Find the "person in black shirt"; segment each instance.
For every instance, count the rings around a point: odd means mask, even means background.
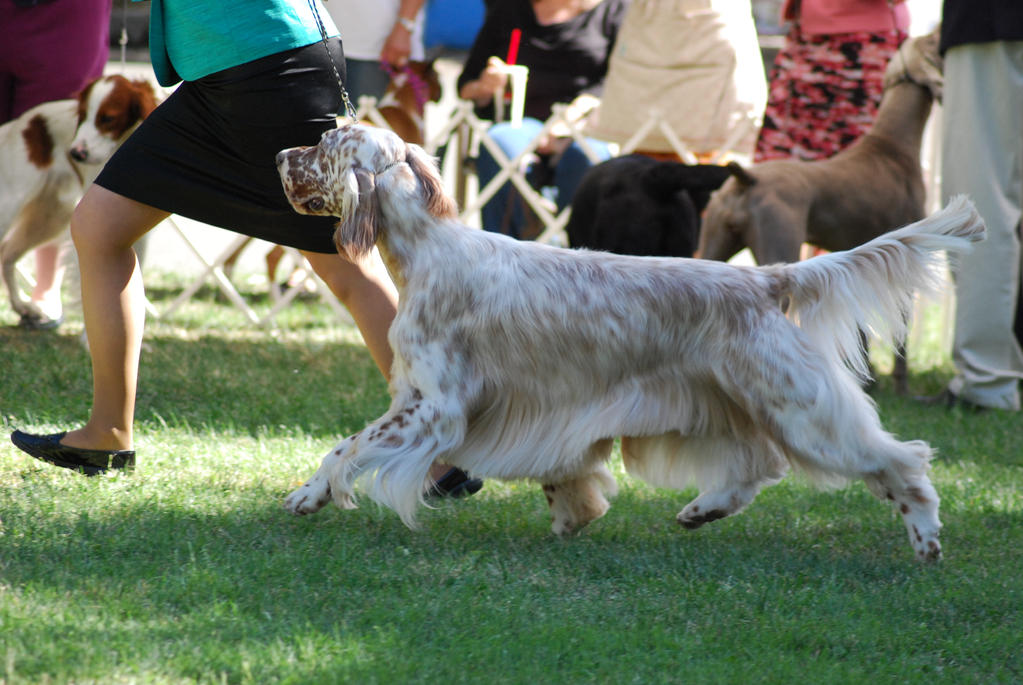
[[[538,135],[556,103],[572,103],[572,116],[580,116],[598,103],[609,60],[629,0],[497,0],[489,5],[484,21],[466,59],[458,84],[459,97],[475,102],[478,116],[490,119],[494,117],[494,94],[505,88],[506,76],[500,69],[512,50],[516,64],[528,66],[529,71],[522,126],[515,128],[509,122],[495,123],[488,134],[509,158],[514,158]],[[557,190],[556,203],[559,211],[570,204],[574,191],[585,171],[593,165],[580,146],[571,139],[553,135],[538,147],[539,158],[530,173],[548,174]],[[482,209],[483,228],[519,237],[524,221],[520,206],[509,207],[511,187],[506,183]],[[480,188],[484,187],[501,169],[484,147],[477,165]],[[589,146],[602,160],[611,157],[607,145],[594,139],[588,139]]]

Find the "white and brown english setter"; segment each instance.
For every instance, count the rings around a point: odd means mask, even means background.
[[[288,198],[299,213],[340,216],[335,239],[340,252],[355,261],[377,246],[401,295],[389,337],[395,354],[388,412],[332,449],[312,478],[288,496],[285,507],[297,514],[314,513],[332,499],[343,508],[353,507],[353,482],[366,475],[368,494],[413,525],[430,465],[437,459],[481,477],[537,480],[549,499],[555,533],[571,533],[604,514],[616,485],[605,465],[615,438],[621,438],[625,469],[659,487],[699,486],[701,493],[676,516],[689,529],[740,511],[764,486],[780,481],[791,463],[826,485],[861,477],[873,493],[900,508],[917,557],[931,561],[940,558],[938,496],[927,475],[933,450],[923,441],[901,442],[883,429],[872,401],[861,389],[860,327],[898,337],[915,289],[939,285],[933,268],[942,250],[957,254],[984,237],[984,226],[968,200],[956,199],[943,211],[851,250],[791,264],[749,268],[702,260],[636,257],[560,249],[469,228],[456,221],[456,205],[443,191],[434,159],[387,130],[350,125],[325,133],[318,146],[281,151],[277,162]]]

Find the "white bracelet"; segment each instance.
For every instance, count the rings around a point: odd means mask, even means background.
[[[404,17],[399,16],[397,19],[397,23],[404,27],[408,32],[413,33],[416,25],[414,20]]]

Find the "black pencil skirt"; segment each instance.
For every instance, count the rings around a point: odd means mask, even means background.
[[[272,55],[182,84],[150,114],[107,163],[95,182],[108,190],[162,210],[264,240],[312,252],[331,253],[336,251],[332,238],[336,219],[298,215],[286,200],[275,164],[275,155],[284,148],[316,144],[323,132],[336,127],[336,115],[344,105],[323,43],[314,44]],[[345,73],[341,40],[330,40],[330,53],[343,78]]]

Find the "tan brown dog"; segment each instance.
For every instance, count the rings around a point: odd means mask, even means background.
[[[830,159],[810,162],[798,160],[774,160],[745,169],[733,163],[732,177],[712,197],[704,217],[697,255],[705,259],[726,260],[748,246],[759,265],[798,261],[803,242],[831,251],[849,250],[897,227],[921,219],[925,214],[925,190],[919,158],[924,127],[935,99],[940,100],[943,81],[942,62],[938,52],[938,31],[906,41],[889,63],[884,78],[885,90],[876,121],[870,131],[850,147]],[[897,391],[906,391],[904,359],[894,373]]]

